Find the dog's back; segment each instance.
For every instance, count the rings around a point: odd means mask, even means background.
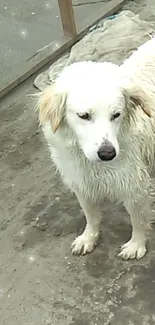
[[[120,67],[124,75],[126,75],[128,79],[132,78],[131,79],[134,84],[140,85],[140,87],[144,89],[148,96],[150,96],[150,101],[154,103],[155,103],[155,38],[153,38],[148,41],[140,46]],[[151,106],[155,113],[155,105],[152,106],[154,107]]]

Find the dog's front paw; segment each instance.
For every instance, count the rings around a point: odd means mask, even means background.
[[[72,254],[77,255],[84,255],[88,253],[92,252],[97,243],[98,236],[94,236],[91,234],[86,233],[88,234],[83,233],[83,234],[77,237],[73,242],[71,247],[72,251]]]
[[[136,241],[132,239],[129,240],[129,241],[122,246],[121,251],[118,255],[120,257],[124,260],[133,259],[140,259],[145,255],[147,250],[146,247],[145,241]]]

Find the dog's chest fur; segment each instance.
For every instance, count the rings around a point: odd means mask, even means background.
[[[129,152],[122,151],[116,159],[111,162],[90,162],[84,155],[77,145],[66,139],[60,138],[56,135],[54,136],[49,132],[49,128],[45,128],[44,132],[48,142],[51,153],[51,156],[60,173],[62,178],[68,187],[74,192],[79,192],[83,195],[88,197],[92,201],[101,201],[104,197],[108,197],[112,200],[116,201],[123,202],[130,193],[133,192],[134,188],[141,186],[141,182],[145,182],[146,171],[143,169],[141,164],[136,162],[137,158],[134,149]]]

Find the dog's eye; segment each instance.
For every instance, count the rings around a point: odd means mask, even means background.
[[[91,119],[91,115],[89,113],[79,114],[77,112],[78,117],[85,120],[90,120]]]
[[[111,121],[115,120],[116,119],[120,116],[120,113],[119,112],[114,114],[111,116]]]

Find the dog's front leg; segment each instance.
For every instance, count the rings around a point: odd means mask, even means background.
[[[82,196],[82,195],[78,193],[78,195],[76,192],[77,197],[86,217],[86,226],[84,231],[81,235],[76,238],[72,244],[72,253],[75,254],[80,255],[80,254],[84,255],[91,252],[93,250],[97,243],[99,235],[99,229],[101,221],[101,215],[100,210],[98,205],[94,203],[94,204],[89,200],[83,197]]]
[[[124,202],[125,207],[129,214],[131,219],[132,229],[132,235],[130,240],[122,246],[121,253],[120,251],[119,256],[123,259],[127,260],[128,259],[135,259],[133,258],[141,259],[145,254],[147,250],[146,247],[147,240],[149,232],[151,228],[150,224],[151,204],[149,204],[150,200],[150,198],[146,195],[143,199],[143,200],[138,201],[137,199],[136,201],[129,198]]]

